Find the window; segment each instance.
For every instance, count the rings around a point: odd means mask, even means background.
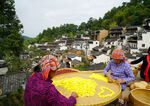
[[[142,44],[142,47],[145,47],[145,44]]]

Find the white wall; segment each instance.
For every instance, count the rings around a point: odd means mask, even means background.
[[[118,41],[113,41],[115,42],[111,42],[112,47],[113,46],[117,46],[118,45]]]
[[[130,47],[137,48],[137,43],[130,43],[132,42],[128,43],[130,46]]]
[[[92,50],[94,47],[99,46],[99,42],[100,41],[97,40],[93,41],[93,44],[89,44],[89,50]]]
[[[65,46],[67,44],[65,43],[59,43],[59,46]]]
[[[138,49],[146,49],[150,47],[150,32],[146,32],[148,33],[142,33],[142,40],[139,40],[138,42],[138,46],[137,44]],[[145,47],[142,47],[142,44],[145,44]]]
[[[74,59],[81,61],[82,61],[82,58],[77,56],[73,58],[71,58],[72,62]]]
[[[108,44],[108,42],[104,42],[104,47],[111,48],[111,44]]]
[[[80,50],[85,50],[86,48],[86,44],[87,46],[86,42],[82,41],[83,42],[75,42],[72,47],[73,48]]]
[[[81,38],[87,40],[91,39],[89,38],[91,37],[85,37],[82,35],[81,34]]]
[[[105,55],[106,54],[103,54],[98,56],[97,55],[96,59],[93,59],[93,63],[96,64],[103,62],[104,63],[108,63],[110,61],[110,57]]]
[[[60,46],[60,50],[64,50],[68,49],[67,46]]]
[[[137,49],[130,49],[130,53],[132,54],[135,53],[139,53],[139,50]]]

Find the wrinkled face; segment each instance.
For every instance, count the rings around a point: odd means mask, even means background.
[[[121,63],[122,60],[120,59],[113,59],[117,65],[118,64]]]

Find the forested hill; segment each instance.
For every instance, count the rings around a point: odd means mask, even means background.
[[[56,38],[62,37],[60,36],[63,34],[67,34],[71,37],[78,33],[84,33],[84,31],[92,31],[102,29],[108,29],[112,27],[119,26],[125,27],[137,25],[142,25],[144,21],[146,18],[150,18],[150,0],[130,0],[130,2],[123,2],[121,6],[112,8],[112,9],[105,14],[103,18],[100,17],[99,19],[89,18],[88,22],[82,22],[79,26],[72,24],[65,24],[58,27],[47,28],[47,29],[40,33],[37,37],[32,39],[27,39],[29,40],[25,41],[27,45],[30,41],[30,43],[35,43],[35,42],[39,43],[43,43],[47,41],[52,41]]]

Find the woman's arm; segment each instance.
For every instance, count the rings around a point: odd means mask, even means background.
[[[48,91],[47,97],[48,99],[48,103],[50,103],[58,106],[62,105],[60,106],[74,106],[76,103],[76,98],[73,96],[69,96],[71,97],[67,98],[60,93],[55,87],[53,84]]]
[[[125,73],[127,77],[122,79],[126,80],[124,81],[127,83],[134,80],[135,78],[135,77],[132,70],[130,65],[127,63],[126,64],[125,69]]]
[[[139,63],[144,60],[145,56],[143,56],[138,59],[130,62],[130,64],[135,64]]]
[[[111,68],[111,62],[113,61],[110,61],[106,67],[104,69],[104,74],[105,76],[107,72],[108,74],[108,72]]]
[[[111,65],[112,59],[105,68],[104,71],[104,75],[108,78],[108,82],[111,83],[113,82],[113,78],[111,77],[110,73],[107,72],[111,69]]]

